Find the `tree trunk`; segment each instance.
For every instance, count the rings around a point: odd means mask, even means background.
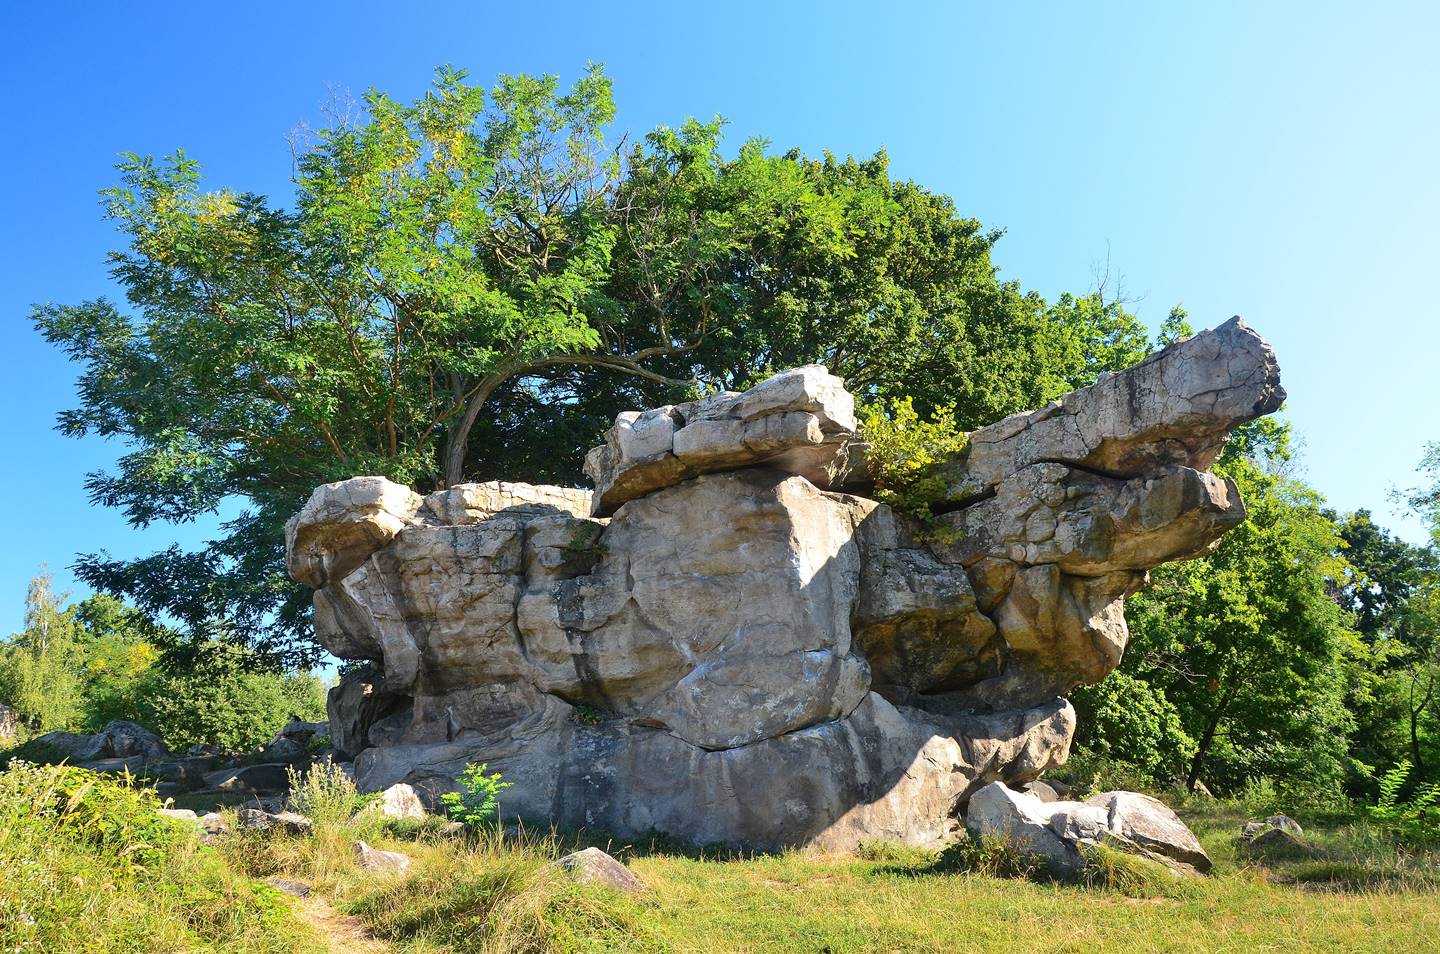
[[[1233,698],[1235,690],[1231,686],[1225,693],[1214,709],[1199,743],[1186,778],[1186,788],[1191,794],[1195,791],[1203,765],[1225,711]]]

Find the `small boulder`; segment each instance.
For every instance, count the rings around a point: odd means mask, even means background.
[[[1270,816],[1263,820],[1255,820],[1247,821],[1242,828],[1240,836],[1241,840],[1247,842],[1252,842],[1258,837],[1271,830],[1281,830],[1301,840],[1304,836],[1303,828],[1293,819],[1283,814]]]
[[[309,834],[313,828],[313,823],[309,818],[290,811],[270,812],[256,808],[242,808],[237,811],[237,823],[241,829],[270,831],[277,830],[286,834],[297,835]]]
[[[98,734],[82,734],[60,731],[54,731],[37,737],[26,745],[26,749],[33,753],[32,761],[67,761],[73,764],[92,761],[108,756],[104,738]]]
[[[153,761],[167,758],[171,753],[157,734],[136,723],[124,720],[115,720],[106,724],[99,734],[103,739],[106,750],[111,757],[124,758],[139,756],[148,761]]]
[[[971,797],[966,812],[965,827],[977,838],[991,837],[1007,840],[1023,852],[1042,861],[1057,875],[1077,874],[1083,866],[1083,860],[1076,847],[1050,826],[1061,803],[1044,803],[1039,798],[1009,789],[1003,783],[993,782],[983,787]]]
[[[250,765],[220,770],[203,775],[203,781],[206,788],[225,792],[281,792],[289,790],[288,765],[282,762]]]
[[[164,817],[196,826],[200,826],[199,818],[193,810],[185,809],[163,808],[158,810],[158,814]]]
[[[1110,831],[1137,844],[1141,847],[1204,873],[1211,869],[1212,863],[1195,836],[1170,808],[1155,798],[1140,793],[1116,791],[1100,794],[1087,800],[1086,804],[1104,808],[1108,813]]]
[[[973,835],[1005,838],[1026,854],[1044,862],[1053,875],[1076,876],[1086,865],[1081,847],[1100,844],[1157,861],[1182,875],[1206,873],[1212,865],[1194,835],[1166,806],[1151,797],[1131,792],[1109,792],[1084,802],[1061,800],[1045,802],[1035,795],[1011,790],[999,781],[983,787],[969,800],[965,824]]]
[[[198,820],[200,825],[211,835],[226,834],[230,829],[230,824],[219,812],[209,812],[199,816]]]
[[[283,738],[292,739],[306,745],[316,736],[327,736],[330,731],[329,721],[310,722],[293,718],[278,731],[272,743]]]
[[[565,855],[556,862],[559,867],[571,873],[578,882],[589,884],[599,884],[625,892],[638,892],[644,890],[645,884],[622,863],[599,848],[591,847]]]
[[[266,883],[280,892],[294,897],[305,898],[311,894],[312,888],[308,883],[279,877],[266,878]]]
[[[1286,851],[1309,852],[1311,847],[1304,837],[1303,828],[1293,819],[1284,815],[1272,815],[1262,821],[1253,820],[1246,822],[1242,829],[1239,837],[1241,842],[1251,850],[1263,852],[1282,852]]]
[[[411,863],[411,859],[403,853],[383,850],[373,848],[363,841],[357,841],[353,847],[358,862],[364,870],[373,872],[396,871],[405,871]]]
[[[426,814],[424,804],[412,786],[404,783],[397,783],[382,791],[377,800],[364,810],[375,813],[387,819],[422,819]]]
[[[310,753],[306,745],[296,739],[288,737],[280,737],[264,748],[261,754],[266,763],[282,763],[292,765],[298,765],[306,763],[310,760]]]
[[[1032,795],[1047,803],[1060,801],[1069,799],[1071,794],[1070,786],[1060,782],[1046,779],[1038,779],[1025,784],[1020,791]]]

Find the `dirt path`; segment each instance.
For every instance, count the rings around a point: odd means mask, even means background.
[[[389,954],[392,948],[369,933],[359,918],[337,912],[326,899],[316,894],[301,898],[293,898],[292,909],[299,918],[311,926],[335,954]]]

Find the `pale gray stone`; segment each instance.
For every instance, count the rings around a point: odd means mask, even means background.
[[[411,865],[411,858],[400,852],[375,849],[362,840],[355,842],[353,848],[357,863],[365,870],[371,872],[403,872]]]
[[[642,892],[645,888],[643,881],[619,861],[597,847],[589,847],[562,857],[555,863],[561,868],[571,873],[577,881],[587,884],[598,884],[628,893]]]
[[[592,513],[608,517],[624,503],[701,474],[762,464],[806,477],[819,487],[827,487],[839,472],[835,465],[844,445],[857,428],[853,397],[844,389],[843,382],[820,365],[810,365],[781,373],[740,394],[727,392],[685,404],[620,414],[606,436],[606,442],[586,455],[585,470],[596,486]]]
[[[269,811],[259,808],[247,808],[239,808],[236,814],[238,827],[242,829],[266,831],[274,830],[290,835],[308,835],[313,829],[313,822],[305,816],[289,811]]]
[[[424,804],[412,786],[404,783],[397,783],[380,792],[378,800],[365,809],[387,819],[417,819],[424,818],[426,814]]]
[[[1148,850],[1205,873],[1211,869],[1212,863],[1195,836],[1173,811],[1155,798],[1139,793],[1118,791],[1105,793],[1088,798],[1085,804],[1102,808],[1108,813],[1108,826],[1111,831]]]
[[[966,826],[975,837],[1005,838],[1025,853],[1043,862],[1054,875],[1075,876],[1086,867],[1083,847],[1102,844],[1164,864],[1179,875],[1205,874],[1212,865],[1192,832],[1163,803],[1139,793],[1109,792],[1083,803],[1065,800],[1047,801],[1028,793],[1013,790],[998,781],[980,789],[971,797],[966,810]]]

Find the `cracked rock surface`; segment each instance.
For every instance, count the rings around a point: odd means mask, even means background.
[[[503,814],[637,838],[656,831],[687,841],[765,849],[806,843],[841,849],[874,837],[929,845],[951,837],[968,796],[994,780],[1020,786],[1065,760],[1075,720],[1064,693],[1108,674],[1125,650],[1123,601],[1158,563],[1202,555],[1245,514],[1234,485],[1207,472],[1232,426],[1275,409],[1283,398],[1273,353],[1237,318],[1049,405],[973,433],[966,453],[946,466],[951,492],[938,508],[959,533],[948,545],[925,543],[904,517],[846,489],[855,404],[840,380],[816,365],[782,373],[744,392],[621,416],[585,462],[596,491],[500,482],[458,485],[423,497],[375,476],[321,486],[287,527],[290,574],[314,591],[316,637],[337,657],[366,661],[330,692],[333,743],[353,757],[362,790],[412,784],[425,798],[450,788],[467,762],[486,762],[514,785],[502,797]]]

